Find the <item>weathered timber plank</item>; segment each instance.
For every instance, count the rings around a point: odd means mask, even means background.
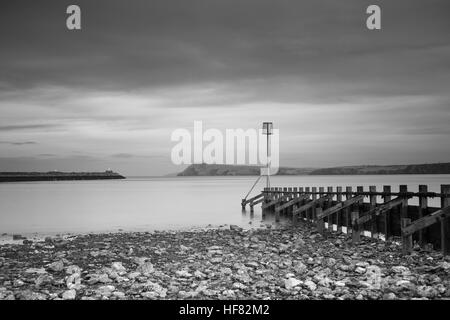
[[[405,199],[401,198],[396,198],[388,202],[384,203],[377,207],[373,209],[366,212],[362,217],[358,219],[358,224],[361,224],[360,225],[372,220],[373,217],[383,213],[395,207],[403,204]]]
[[[262,208],[265,209],[274,205],[275,205],[280,202],[284,200],[284,196],[280,196],[280,197],[268,203],[262,204]]]
[[[339,203],[334,206],[329,208],[321,213],[321,214],[317,216],[319,218],[317,219],[322,219],[338,211],[348,207],[355,203],[356,203],[363,200],[364,199],[364,195],[359,195],[361,196],[357,196],[343,202]]]
[[[326,196],[322,197],[318,198],[320,199],[312,200],[306,204],[298,208],[294,209],[293,214],[301,213],[302,212],[308,209],[313,207],[315,204],[320,203],[324,201],[328,200],[332,197],[330,196]]]
[[[252,206],[260,203],[264,201],[264,198],[261,198],[249,204],[251,205],[252,205]]]
[[[310,197],[306,195],[302,195],[298,197],[293,199],[286,203],[282,205],[277,207],[275,210],[275,211],[279,211],[289,207],[308,198]]]
[[[245,205],[254,201],[257,199],[259,199],[259,198],[264,196],[264,194],[262,193],[259,194],[251,198],[241,202],[243,203],[241,204]]]
[[[450,215],[450,206],[447,207],[434,212],[431,214],[420,219],[416,220],[410,225],[402,229],[402,235],[406,236],[411,234],[415,232],[430,226],[441,221],[444,217],[449,217]]]

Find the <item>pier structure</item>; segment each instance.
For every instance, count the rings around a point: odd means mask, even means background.
[[[428,191],[428,185],[420,185],[418,192],[411,192],[406,185],[400,185],[399,192],[391,192],[391,186],[384,186],[382,190],[377,190],[375,186],[370,186],[367,191],[362,185],[355,190],[350,187],[318,187],[267,187],[259,194],[249,199],[242,199],[241,206],[244,211],[249,204],[251,214],[254,210],[254,206],[261,203],[263,218],[268,214],[275,214],[275,221],[280,221],[280,217],[288,217],[294,224],[302,222],[309,223],[325,236],[332,232],[343,232],[352,235],[352,243],[357,244],[363,235],[387,241],[399,239],[402,243],[403,251],[406,255],[411,252],[415,243],[421,246],[431,245],[435,248],[440,249],[444,255],[450,255],[450,185],[441,185],[440,193]],[[431,198],[440,198],[440,207],[431,207],[427,204]],[[414,198],[418,199],[418,205],[413,205],[409,202]]]

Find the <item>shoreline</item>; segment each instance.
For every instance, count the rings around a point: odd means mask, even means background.
[[[84,230],[65,230],[61,229],[58,231],[34,231],[0,232],[0,246],[4,244],[22,244],[23,240],[29,240],[35,242],[44,241],[46,237],[61,238],[77,236],[97,235],[104,234],[129,233],[142,233],[165,232],[169,233],[180,232],[192,232],[212,230],[229,229],[230,225],[231,224],[223,223],[214,225],[210,224],[204,225],[178,226],[155,228],[149,228],[145,227],[141,228],[135,227],[118,227],[102,229]],[[250,219],[251,223],[244,223],[236,225],[244,230],[271,228],[273,229],[282,228],[289,224],[289,221],[285,220],[277,223],[271,220],[266,221],[262,220],[254,221]],[[18,236],[21,238],[14,241],[13,236]]]
[[[28,241],[24,244],[0,244],[0,299],[46,300],[137,299],[333,299],[450,299],[450,257],[442,257],[441,252],[418,249],[408,256],[402,255],[400,246],[394,242],[383,242],[363,237],[361,245],[352,246],[347,235],[329,235],[326,239],[307,226],[250,229],[246,230],[234,225],[228,227],[186,231],[122,232],[113,233],[79,234],[68,237],[49,237],[41,241]]]

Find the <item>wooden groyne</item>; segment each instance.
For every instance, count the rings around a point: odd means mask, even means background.
[[[400,185],[399,192],[391,192],[391,186],[384,186],[382,191],[378,191],[375,186],[370,186],[366,191],[362,185],[355,190],[350,187],[330,187],[326,189],[322,187],[276,187],[266,188],[258,195],[249,199],[243,199],[241,203],[243,211],[249,204],[250,212],[254,212],[254,206],[261,203],[262,207],[263,217],[267,214],[275,214],[275,220],[279,221],[282,216],[290,218],[295,223],[302,222],[308,222],[313,224],[319,232],[325,235],[330,232],[344,232],[352,235],[352,240],[356,245],[360,240],[361,236],[368,236],[389,241],[395,238],[401,238],[404,254],[412,251],[414,242],[422,247],[431,244],[435,248],[442,250],[444,255],[450,255],[450,185],[441,185],[440,193],[428,191],[428,185],[420,185],[418,192],[410,192],[406,185]],[[440,198],[441,202],[440,207],[432,207],[428,206],[429,199]],[[413,205],[409,203],[414,197],[419,200],[419,205]],[[382,199],[382,203],[377,202],[378,197]]]

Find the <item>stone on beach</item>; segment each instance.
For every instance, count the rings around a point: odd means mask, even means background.
[[[62,295],[62,299],[67,300],[74,300],[76,297],[76,291],[73,289],[65,291]]]
[[[289,278],[284,281],[285,284],[285,288],[289,290],[303,283],[299,280],[294,278]]]
[[[437,251],[421,251],[405,257],[398,243],[381,243],[375,239],[362,238],[359,246],[352,246],[349,236],[332,234],[322,237],[305,226],[293,227],[246,230],[236,228],[170,232],[98,234],[80,235],[72,238],[67,237],[68,245],[54,246],[48,242],[34,242],[26,246],[20,243],[0,245],[0,300],[9,299],[107,299],[112,300],[127,299],[340,299],[450,299],[450,258],[443,259]]]
[[[154,272],[154,267],[152,263],[150,262],[145,262],[141,264],[140,264],[136,270],[138,272],[139,272],[144,275],[149,275]]]
[[[60,272],[64,270],[64,264],[62,260],[59,260],[54,262],[50,264],[49,264],[47,268],[52,271],[56,272]]]

